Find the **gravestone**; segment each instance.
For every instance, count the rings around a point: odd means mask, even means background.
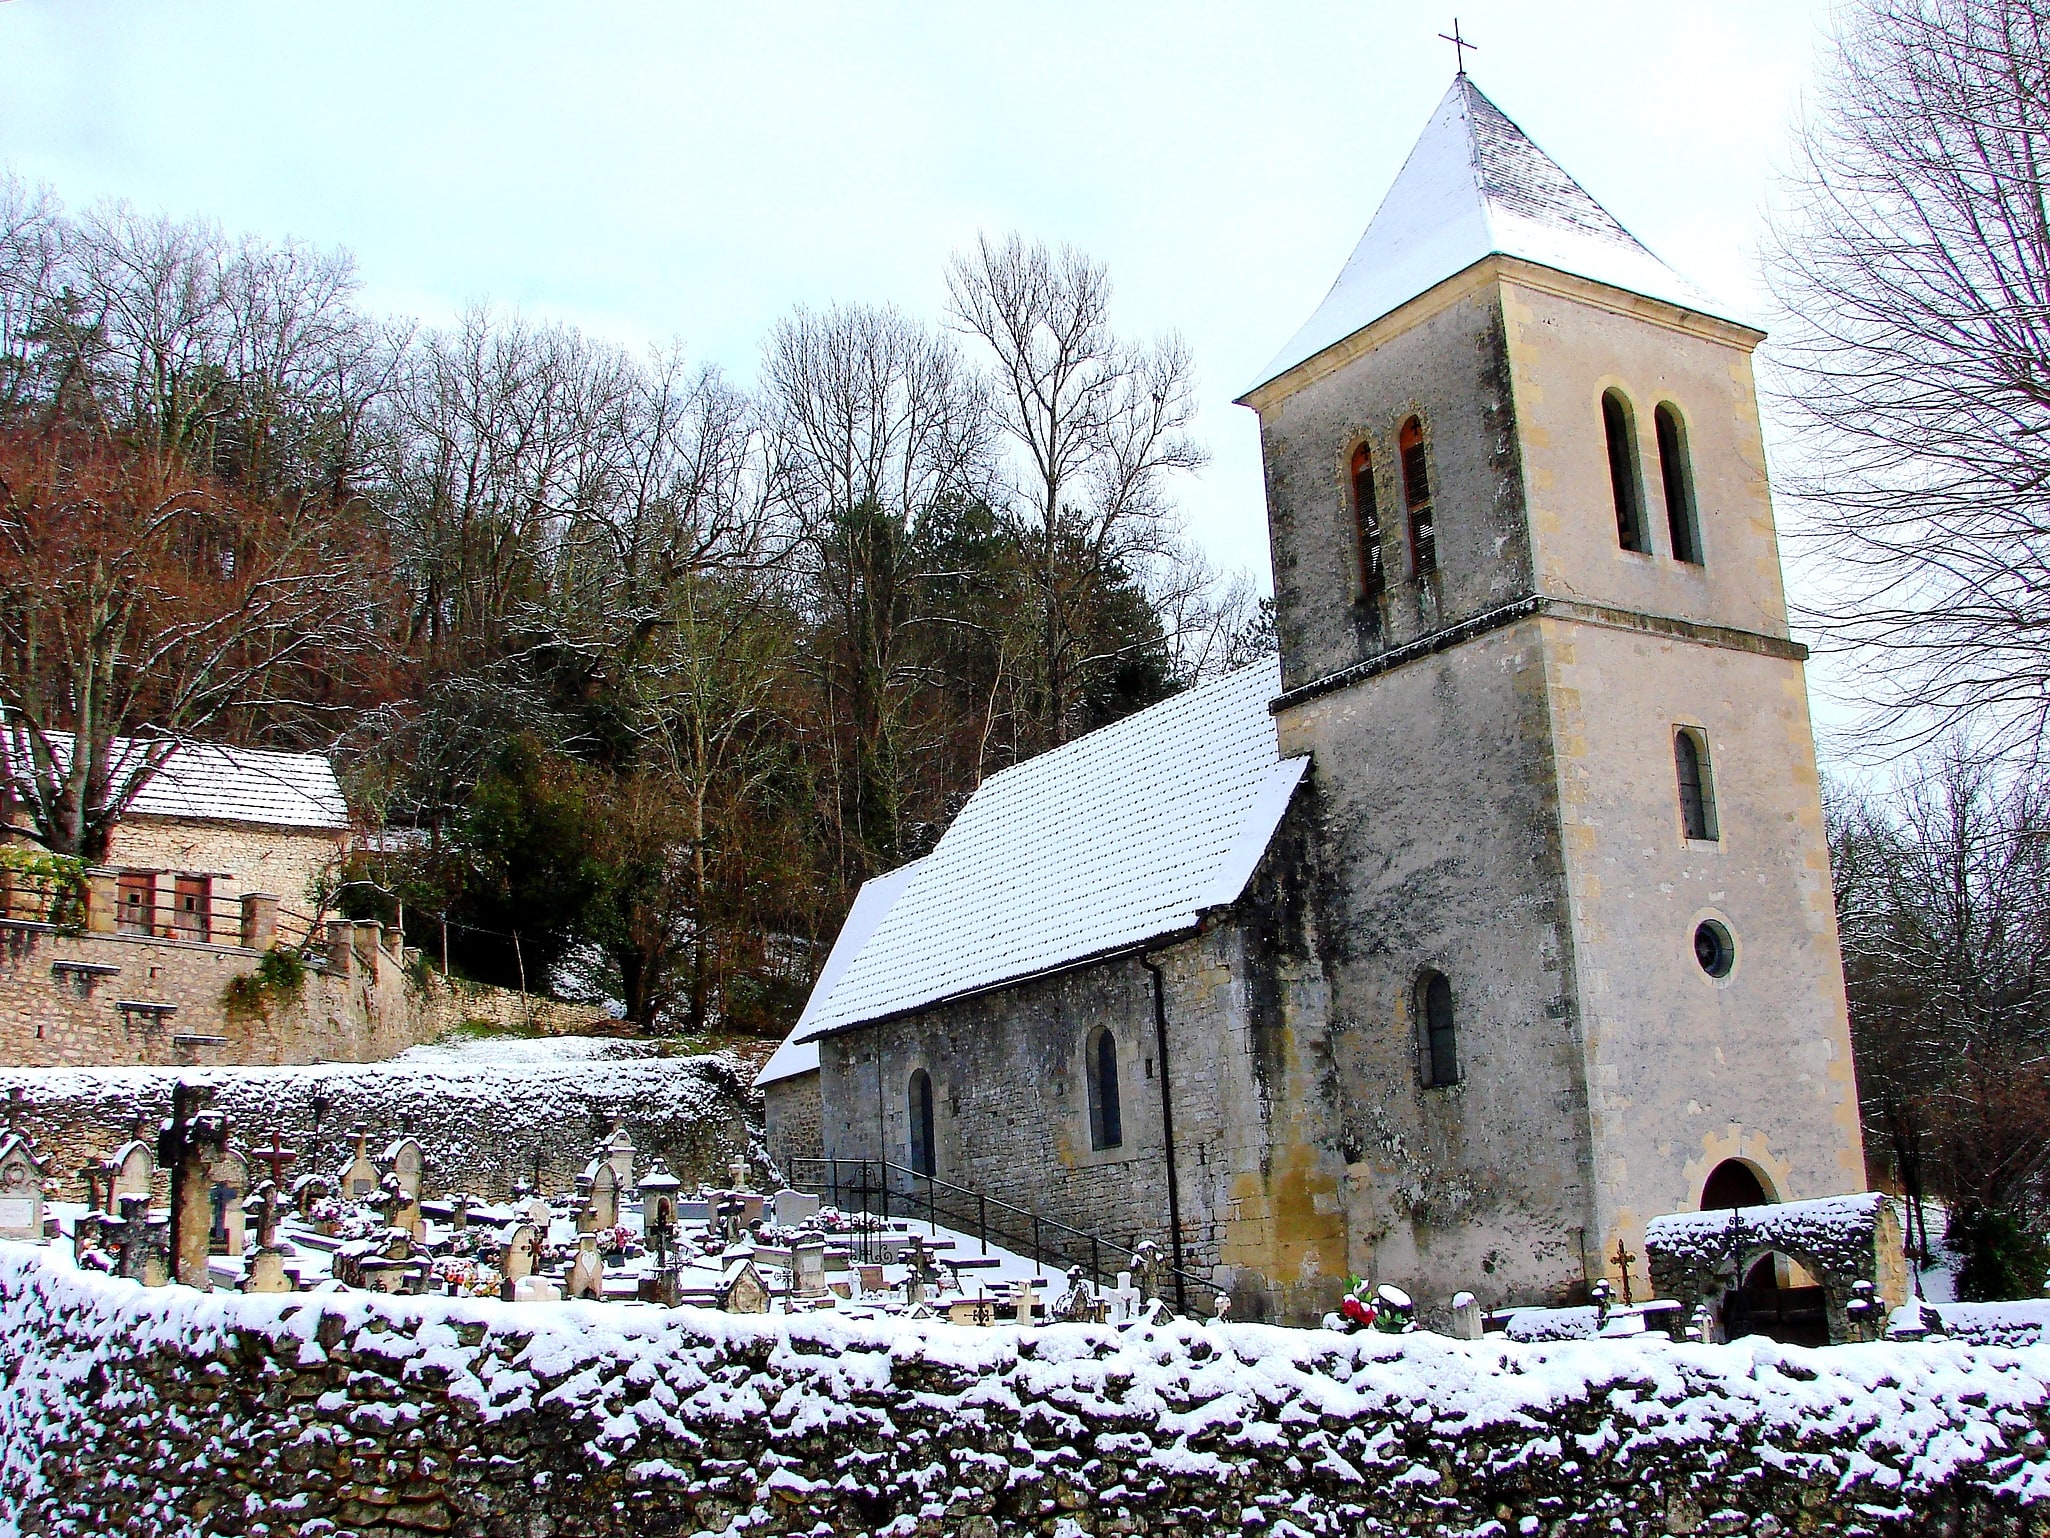
[[[682,1182],[668,1172],[662,1160],[657,1159],[639,1183],[643,1212],[644,1224],[651,1234],[658,1229],[671,1229],[676,1221],[676,1201]]]
[[[730,1262],[722,1275],[717,1291],[718,1305],[724,1311],[739,1314],[766,1314],[769,1310],[770,1294],[751,1257],[744,1256]]]
[[[1143,1301],[1140,1290],[1132,1284],[1132,1275],[1129,1271],[1118,1273],[1116,1286],[1106,1289],[1105,1295],[1108,1307],[1108,1322],[1115,1324],[1129,1322],[1137,1317]]]
[[[24,1135],[11,1129],[0,1141],[0,1239],[41,1241],[44,1235],[44,1162]]]
[[[887,1290],[884,1266],[877,1264],[859,1264],[856,1269],[860,1292],[864,1295],[881,1293]]]
[[[1482,1340],[1484,1329],[1482,1312],[1475,1296],[1469,1292],[1462,1291],[1452,1299],[1450,1333],[1454,1339],[1471,1340]]]
[[[153,1197],[156,1163],[149,1144],[137,1137],[115,1151],[108,1161],[112,1171],[111,1210],[118,1210],[121,1199],[130,1196]]]
[[[821,1209],[821,1200],[818,1195],[787,1189],[776,1192],[772,1199],[773,1217],[776,1226],[783,1228],[794,1228],[818,1216]]]
[[[211,1289],[208,1240],[213,1226],[212,1169],[227,1154],[228,1126],[224,1113],[206,1108],[213,1092],[208,1088],[180,1082],[173,1089],[172,1116],[161,1126],[156,1151],[158,1162],[169,1170],[171,1187],[169,1237],[172,1274],[178,1282],[205,1292]]]
[[[541,1241],[535,1227],[530,1223],[522,1222],[515,1225],[505,1242],[499,1267],[502,1277],[515,1282],[532,1274],[541,1248]]]
[[[603,1262],[598,1250],[595,1235],[586,1233],[580,1238],[577,1252],[566,1279],[565,1292],[570,1299],[587,1298],[603,1300]]]
[[[165,1286],[170,1279],[169,1257],[166,1249],[164,1225],[152,1222],[150,1215],[150,1198],[146,1195],[128,1195],[119,1198],[119,1217],[109,1219],[103,1226],[106,1239],[116,1255],[116,1274],[150,1287]]]
[[[403,1228],[418,1238],[423,1235],[423,1222],[420,1210],[425,1163],[424,1152],[419,1142],[409,1135],[403,1135],[386,1148],[384,1164],[391,1177],[396,1179],[402,1200],[394,1209],[389,1220],[393,1226]]]
[[[209,1254],[240,1257],[245,1247],[244,1198],[249,1186],[248,1165],[241,1155],[229,1148],[215,1159],[209,1173]]]
[[[636,1149],[622,1122],[616,1119],[613,1132],[599,1145],[600,1157],[610,1164],[620,1190],[631,1189],[634,1182]]]
[[[589,1199],[594,1215],[594,1227],[601,1230],[616,1227],[619,1223],[620,1195],[625,1183],[610,1162],[598,1161],[593,1164]]]
[[[365,1123],[359,1122],[351,1128],[356,1151],[340,1172],[336,1188],[345,1201],[358,1203],[377,1193],[381,1180],[380,1172],[368,1152],[369,1131]]]
[[[823,1238],[806,1238],[797,1240],[792,1247],[792,1280],[794,1289],[799,1296],[808,1298],[822,1296],[827,1290],[825,1272],[825,1243]]]

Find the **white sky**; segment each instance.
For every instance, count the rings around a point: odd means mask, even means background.
[[[1468,63],[1482,89],[1655,251],[1701,285],[1763,315],[1754,257],[1763,205],[1827,19],[1827,0],[1726,0],[1684,7],[1604,0],[1447,0],[1445,12],[1370,0],[1335,5],[810,3],[541,5],[447,0],[312,6],[197,0],[0,0],[0,161],[79,205],[109,196],[271,237],[294,235],[356,252],[371,306],[440,321],[474,298],[508,303],[632,344],[681,337],[695,354],[751,381],[765,329],[795,302],[888,301],[936,318],[946,256],[985,228],[1073,242],[1108,264],[1117,288],[1116,321],[1131,332],[1179,328],[1198,360],[1212,467],[1180,495],[1194,531],[1219,564],[1268,571],[1255,419],[1230,401],[1319,302],[1450,79],[1452,6],[1479,50]]]

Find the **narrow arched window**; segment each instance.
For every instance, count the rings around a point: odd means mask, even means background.
[[[1091,1033],[1087,1046],[1088,1094],[1092,1148],[1100,1150],[1120,1147],[1122,1143],[1122,1124],[1117,1052],[1114,1036],[1108,1028],[1099,1028]]]
[[[909,1082],[910,1163],[914,1173],[925,1176],[936,1175],[935,1132],[932,1086],[929,1074],[923,1068],[913,1071]]]
[[[1684,837],[1697,840],[1714,840],[1718,838],[1705,741],[1696,731],[1681,727],[1674,734],[1674,748],[1680,808]]]
[[[1412,570],[1418,577],[1435,570],[1435,524],[1424,435],[1418,418],[1413,416],[1402,424],[1397,438],[1409,530]]]
[[[1619,544],[1624,550],[1646,554],[1649,547],[1644,535],[1638,464],[1630,407],[1619,392],[1613,389],[1603,393],[1601,405]]]
[[[1698,565],[1703,563],[1684,423],[1672,402],[1662,402],[1655,408],[1654,419],[1666,513],[1673,556],[1678,561]]]
[[[1381,543],[1381,524],[1376,497],[1370,452],[1364,443],[1355,450],[1351,464],[1351,482],[1363,600],[1371,602],[1379,598],[1386,586]]]
[[[1448,1086],[1458,1082],[1459,1072],[1453,994],[1448,980],[1440,973],[1429,971],[1420,979],[1419,994],[1421,1033],[1421,1065],[1425,1084],[1430,1087]]]

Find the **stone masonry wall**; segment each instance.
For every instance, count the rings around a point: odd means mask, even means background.
[[[741,1065],[727,1056],[495,1066],[406,1064],[235,1070],[0,1070],[0,1100],[12,1086],[24,1089],[23,1125],[51,1157],[50,1174],[64,1200],[85,1199],[78,1169],[169,1114],[172,1086],[181,1080],[216,1086],[215,1104],[228,1114],[237,1146],[266,1145],[274,1128],[301,1157],[291,1176],[315,1170],[333,1175],[353,1148],[348,1131],[359,1120],[368,1126],[373,1157],[409,1127],[426,1152],[425,1188],[431,1196],[460,1189],[491,1200],[507,1197],[513,1180],[539,1175],[546,1192],[566,1192],[589,1159],[592,1146],[620,1118],[636,1145],[641,1169],[658,1156],[689,1186],[723,1180],[734,1157],[760,1158],[752,1100]]]
[[[1798,1349],[1577,1343],[1539,1347],[1237,1326],[974,1328],[809,1316],[748,1319],[705,1312],[372,1297],[240,1297],[82,1277],[46,1251],[0,1245],[0,1495],[14,1531],[37,1538],[98,1538],[109,1533],[498,1538],[692,1534],[1083,1535],[1333,1535],[1994,1534],[2050,1534],[2050,1353],[1944,1346]]]
[[[243,893],[267,893],[279,897],[282,909],[302,916],[316,913],[314,888],[341,860],[346,842],[345,834],[271,828],[243,823],[219,823],[132,816],[117,825],[105,865],[116,868],[210,875],[215,879],[213,894],[217,906],[235,902]],[[158,894],[158,902],[168,904],[172,895],[165,882]]]
[[[823,1156],[821,1091],[819,1072],[813,1071],[766,1085],[763,1089],[764,1142],[769,1156],[788,1178],[791,1174],[791,1160],[816,1160]],[[808,1179],[811,1172],[807,1169],[801,1172]]]
[[[404,966],[394,950],[399,935],[374,924],[354,926],[351,944],[319,947],[297,997],[267,993],[247,1009],[230,1003],[230,981],[256,972],[262,951],[146,936],[57,930],[43,924],[0,923],[0,1061],[19,1066],[146,1064],[197,1065],[379,1060],[439,1033],[440,1023],[419,1015],[409,1006]]]

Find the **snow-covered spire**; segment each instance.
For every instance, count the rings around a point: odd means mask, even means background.
[[[1322,305],[1259,377],[1266,384],[1490,254],[1505,254],[1607,285],[1727,319],[1737,318],[1659,260],[1517,127],[1464,73],[1454,79]]]

